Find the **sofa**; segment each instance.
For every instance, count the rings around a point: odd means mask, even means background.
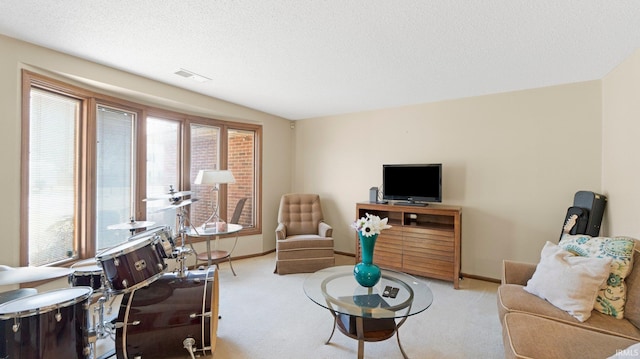
[[[618,358],[635,357],[640,358],[638,347],[640,340],[640,249],[638,240],[632,240],[636,245],[629,250],[628,257],[631,263],[636,262],[636,270],[632,266],[623,281],[626,286],[626,302],[624,306],[624,317],[620,319],[593,309],[586,320],[582,320],[525,289],[537,270],[539,265],[508,260],[503,261],[502,280],[497,292],[498,315],[502,325],[505,358]],[[606,285],[607,279],[600,286],[599,291]]]

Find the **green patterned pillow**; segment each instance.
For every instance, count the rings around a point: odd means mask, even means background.
[[[610,275],[609,276],[606,287],[600,289],[595,304],[594,309],[600,312],[614,317],[620,319],[624,318],[624,307],[626,299],[626,288],[624,280],[631,271],[633,263],[632,263],[635,240],[627,237],[591,237],[587,235],[574,235],[564,234],[559,243],[559,247],[580,256],[606,258],[610,257],[612,258]]]

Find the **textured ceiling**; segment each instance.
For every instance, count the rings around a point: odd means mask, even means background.
[[[197,92],[291,119],[301,119],[591,80],[600,79],[640,46],[640,1],[487,0],[483,1],[453,0],[430,1],[334,0],[255,0],[249,1],[179,0],[69,0],[61,1],[23,0],[0,0],[0,33],[9,36]],[[181,67],[213,80],[201,83],[174,75]]]

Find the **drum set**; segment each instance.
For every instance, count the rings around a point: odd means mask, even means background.
[[[134,234],[136,230],[153,224],[132,221],[126,224],[133,234],[126,242],[98,253],[95,258],[77,262],[69,268],[49,267],[26,267],[12,268],[0,265],[0,285],[19,284],[67,276],[70,287],[38,293],[34,288],[24,288],[0,293],[0,359],[51,359],[55,358],[76,359],[130,358],[141,359],[147,358],[190,357],[212,354],[215,349],[218,320],[218,279],[215,267],[187,270],[186,257],[194,252],[184,246],[186,231],[183,209],[177,212],[180,229],[174,237],[170,226],[160,226]],[[189,192],[171,192],[175,209],[187,205],[174,199]],[[167,271],[169,260],[176,260],[176,270]],[[176,246],[176,239],[181,239],[181,246]]]

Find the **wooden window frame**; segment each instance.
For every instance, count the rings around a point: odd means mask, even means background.
[[[135,185],[137,189],[134,193],[136,219],[143,220],[146,216],[146,204],[143,200],[146,193],[146,121],[147,117],[157,117],[180,122],[180,154],[178,171],[180,180],[174,187],[181,190],[190,190],[190,142],[188,130],[192,123],[220,127],[221,131],[220,166],[226,169],[228,157],[227,138],[229,130],[247,130],[255,133],[254,154],[254,205],[253,210],[254,226],[241,231],[240,236],[262,234],[262,125],[229,121],[187,114],[146,105],[104,94],[70,84],[27,70],[22,70],[22,143],[21,166],[20,253],[20,264],[24,266],[28,265],[28,247],[29,243],[28,222],[29,174],[29,151],[30,91],[34,87],[82,100],[78,150],[77,205],[78,220],[74,244],[78,258],[70,259],[68,264],[78,260],[95,257],[96,251],[96,241],[94,237],[96,222],[96,174],[97,158],[95,142],[96,138],[96,109],[100,105],[118,108],[136,113],[138,117],[136,125]],[[227,192],[221,192],[220,211],[227,211]],[[192,238],[195,242],[205,240]]]

